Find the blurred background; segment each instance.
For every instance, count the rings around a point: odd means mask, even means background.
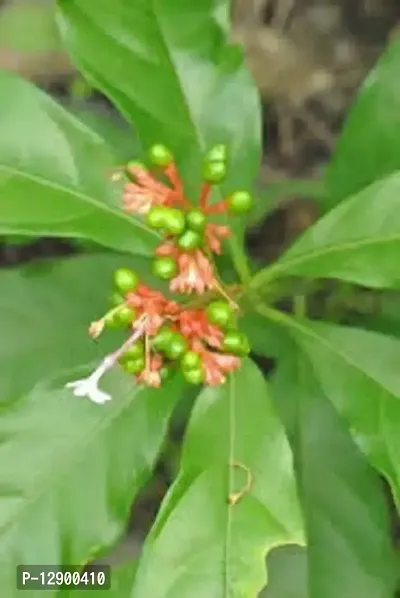
[[[264,114],[264,155],[258,183],[259,191],[273,207],[267,214],[255,209],[247,239],[252,256],[259,262],[266,263],[272,260],[317,217],[318,198],[323,192],[320,180],[335,145],[335,140],[359,86],[392,36],[400,35],[400,0],[235,0],[232,13],[232,38],[243,45],[247,62],[262,95]],[[76,71],[62,48],[54,21],[54,2],[50,0],[0,0],[0,68],[13,71],[39,85],[103,136],[113,146],[121,161],[131,158],[138,151],[131,132],[107,100],[88,86]],[[181,437],[185,413],[178,413],[166,448],[166,456],[159,465],[154,479],[135,506],[127,540],[111,555],[111,560],[120,561],[138,552],[162,497],[176,470],[179,456],[177,439]],[[262,598],[307,598],[305,555],[299,548],[291,547],[275,550],[269,557],[270,583]],[[66,255],[88,249],[80,244],[53,239],[30,239],[8,237],[0,239],[0,267],[10,267],[39,258]]]

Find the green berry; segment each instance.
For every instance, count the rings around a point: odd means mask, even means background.
[[[138,374],[143,371],[143,370],[145,366],[145,361],[144,357],[138,357],[140,358],[125,361],[123,362],[122,367],[126,373],[131,374]]]
[[[148,211],[146,218],[146,222],[149,227],[156,229],[162,228],[165,226],[168,212],[169,210],[163,206],[154,206]]]
[[[182,211],[178,209],[174,208],[168,208],[166,211],[164,227],[172,234],[175,235],[179,235],[184,231],[185,227],[185,217]]]
[[[177,273],[177,265],[176,261],[172,258],[168,257],[158,257],[153,261],[152,266],[152,271],[153,275],[165,280],[169,280],[174,277]]]
[[[204,180],[212,184],[219,184],[225,179],[226,175],[226,164],[222,160],[217,162],[207,162],[204,164],[203,173]]]
[[[218,145],[213,146],[206,155],[206,161],[211,163],[212,162],[226,162],[227,160],[227,149],[226,145],[222,144],[216,144]]]
[[[124,353],[122,357],[123,362],[124,361],[130,361],[135,360],[144,356],[144,345],[143,341],[138,341],[129,347]]]
[[[104,320],[105,326],[108,328],[113,328],[111,329],[119,328],[121,327],[121,323],[115,311],[111,311],[105,315]]]
[[[205,215],[202,211],[197,209],[194,209],[189,211],[186,215],[186,219],[187,225],[191,230],[198,232],[202,232],[205,228],[206,220],[207,220]]]
[[[172,375],[173,371],[173,368],[168,366],[163,366],[160,370],[160,375],[162,380],[165,381],[169,379]]]
[[[152,342],[154,348],[158,351],[164,351],[174,337],[174,333],[171,329],[164,325],[158,332],[155,336]]]
[[[196,249],[201,246],[203,240],[200,234],[192,230],[186,230],[179,238],[177,243],[180,248],[186,251],[190,251]]]
[[[249,353],[250,349],[248,340],[246,336],[242,333],[234,331],[230,331],[225,334],[223,341],[223,346],[225,351],[237,355],[245,355]]]
[[[120,291],[124,293],[136,290],[139,284],[139,280],[137,274],[133,271],[127,268],[121,268],[116,270],[114,274],[114,280],[116,285]]]
[[[191,384],[197,385],[202,383],[204,379],[204,374],[202,368],[194,368],[196,369],[184,370],[183,373],[184,377],[187,382]]]
[[[134,308],[127,305],[123,305],[116,311],[115,316],[122,326],[127,326],[131,324],[132,322],[136,317],[136,311]]]
[[[240,214],[247,212],[251,208],[252,202],[252,196],[248,191],[242,190],[240,191],[234,191],[228,199],[228,209],[231,213]]]
[[[197,352],[191,351],[187,351],[182,357],[181,362],[181,366],[183,370],[187,370],[196,369],[201,365],[201,357]]]
[[[123,302],[124,304],[124,297],[118,293],[113,293],[110,298],[110,302],[113,306],[117,306],[122,304]]]
[[[224,329],[225,328],[229,327],[233,314],[233,310],[227,301],[221,300],[215,300],[208,305],[206,309],[206,314],[208,319],[211,323],[216,325]]]
[[[183,336],[178,333],[173,333],[173,336],[167,344],[165,348],[165,353],[171,360],[175,360],[180,359],[187,349],[187,343]]]
[[[134,176],[130,170],[130,169],[134,168],[134,169],[138,168],[143,170],[147,170],[145,165],[142,162],[134,160],[130,160],[132,161],[129,161],[125,168],[125,172],[127,177],[131,180],[133,181],[135,180]]]
[[[173,161],[173,156],[170,150],[165,146],[161,144],[155,144],[150,148],[149,155],[150,161],[155,165],[161,167],[165,167]]]

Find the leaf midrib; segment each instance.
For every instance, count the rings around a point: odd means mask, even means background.
[[[386,237],[368,238],[361,239],[354,241],[350,241],[318,249],[305,253],[291,259],[289,254],[287,258],[283,258],[268,270],[269,275],[274,276],[290,269],[294,266],[305,264],[309,261],[330,254],[344,252],[352,249],[356,249],[370,245],[372,246],[400,241],[400,232]]]
[[[104,202],[99,202],[92,197],[79,191],[49,180],[39,175],[35,175],[4,165],[0,165],[0,170],[10,174],[10,177],[20,177],[31,181],[39,185],[53,189],[56,191],[72,196],[87,203],[88,203],[96,209],[101,210],[114,216],[130,224],[131,226],[140,228],[156,238],[161,238],[158,234],[139,220],[135,218],[127,216],[123,211],[118,211]],[[0,181],[0,187],[4,184]],[[74,219],[72,216],[70,220]]]

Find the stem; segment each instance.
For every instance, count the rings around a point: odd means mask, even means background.
[[[204,182],[200,193],[199,204],[200,209],[205,210],[205,208],[207,208],[209,198],[211,190],[211,186],[208,182]]]
[[[307,309],[307,299],[305,295],[296,295],[294,298],[294,311],[296,318],[301,319],[305,318],[306,317]]]
[[[233,263],[242,283],[245,285],[249,285],[251,280],[251,271],[249,263],[248,258],[242,246],[238,242],[238,240],[236,236],[233,235],[227,239],[230,246],[232,259]]]
[[[225,212],[227,208],[227,204],[226,200],[222,200],[207,208],[207,214],[218,214],[223,213]]]
[[[97,369],[102,371],[102,375],[108,370],[112,368],[129,347],[133,345],[143,334],[144,330],[144,326],[147,320],[147,315],[143,314],[139,319],[136,324],[135,329],[133,333],[121,346],[121,347],[114,352],[106,356]]]

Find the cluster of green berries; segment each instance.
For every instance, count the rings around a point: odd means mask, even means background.
[[[158,370],[162,381],[169,378],[174,369],[179,366],[186,381],[191,384],[199,384],[205,381],[205,365],[201,353],[191,350],[189,340],[174,326],[173,317],[169,323],[165,323],[153,337],[138,340],[125,351],[118,361],[126,373],[137,376],[146,368],[146,360],[149,356],[160,355],[162,359],[162,367]],[[222,299],[211,300],[204,311],[207,322],[213,325],[223,332],[221,351],[239,357],[247,355],[250,349],[247,337],[237,329],[236,315],[234,310],[228,302]],[[120,268],[114,272],[114,280],[116,291],[111,298],[113,306],[104,319],[105,326],[109,328],[131,328],[136,318],[136,310],[125,302],[124,295],[138,291],[139,283],[138,274],[127,268]],[[181,311],[186,311],[182,305]]]
[[[168,237],[175,237],[177,249],[183,252],[189,253],[198,249],[207,249],[207,244],[205,240],[205,234],[208,221],[208,212],[212,213],[212,207],[206,205],[197,207],[192,206],[186,198],[182,198],[182,205],[178,207],[165,205],[154,205],[148,212],[146,216],[146,222],[149,227],[158,231]],[[210,149],[205,157],[203,165],[203,178],[206,184],[213,185],[221,183],[227,175],[227,149],[225,145],[219,144]],[[252,202],[252,196],[248,191],[240,190],[234,192],[222,202],[223,210],[235,214],[243,214],[251,208]],[[153,264],[153,274],[165,280],[169,280],[177,276],[177,266],[175,258],[165,256],[156,258]],[[165,168],[172,164],[174,159],[171,151],[165,145],[157,144],[151,147],[149,153],[149,160],[154,166]]]

